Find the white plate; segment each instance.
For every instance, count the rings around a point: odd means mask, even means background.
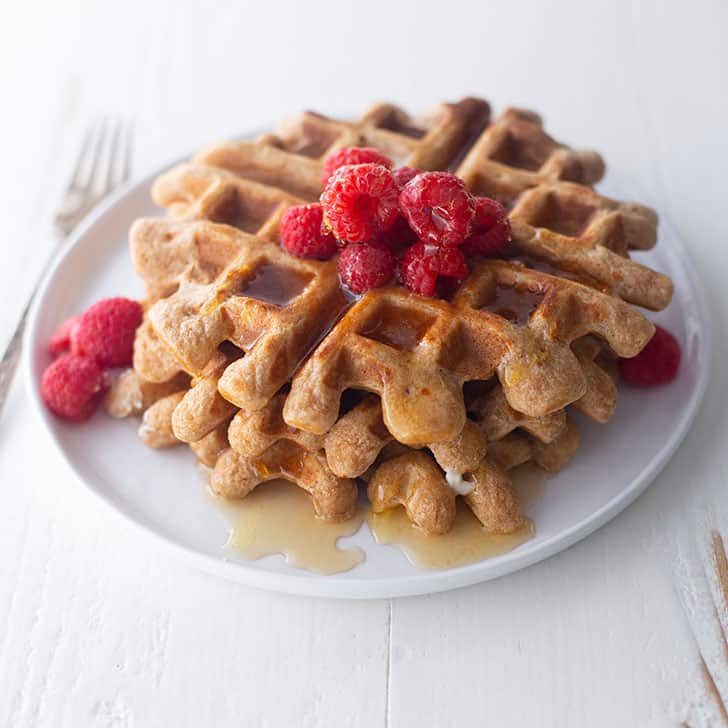
[[[679,378],[669,386],[653,390],[621,389],[617,413],[608,427],[581,422],[582,444],[572,464],[547,483],[545,494],[529,511],[536,524],[536,537],[511,552],[472,565],[441,571],[425,571],[412,566],[398,549],[375,544],[366,524],[356,535],[340,542],[362,545],[367,555],[366,561],[348,572],[332,576],[320,576],[288,567],[281,556],[270,556],[251,563],[237,558],[223,549],[229,527],[225,517],[204,490],[202,476],[187,448],[150,451],[136,437],[136,420],[116,421],[100,413],[84,426],[65,423],[48,414],[39,397],[39,380],[48,360],[44,345],[59,322],[102,297],[113,295],[142,295],[127,252],[127,232],[134,218],[160,213],[150,202],[150,184],[156,173],[109,199],[78,228],[43,284],[32,311],[26,337],[25,374],[32,401],[60,450],[87,487],[115,510],[204,569],[254,586],[301,594],[351,598],[395,597],[447,590],[498,577],[538,562],[574,544],[618,514],[648,486],[673,454],[689,428],[706,387],[710,357],[708,310],[696,275],[674,231],[662,222],[658,248],[638,258],[673,277],[676,285],[675,299],[667,311],[652,317],[674,332],[682,344],[684,358]],[[621,184],[611,191],[622,198],[640,198]]]

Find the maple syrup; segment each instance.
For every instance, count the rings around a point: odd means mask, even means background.
[[[520,285],[516,286],[507,286],[498,284],[492,292],[489,298],[480,310],[492,312],[518,325],[527,325],[531,315],[538,307],[545,296],[545,292]]]
[[[385,307],[377,312],[366,324],[359,333],[366,338],[378,341],[401,351],[410,351],[414,349],[433,323],[433,318],[398,306]]]
[[[235,291],[236,295],[244,296],[282,307],[288,305],[299,295],[303,292],[310,280],[310,276],[305,275],[291,269],[266,263],[256,268],[251,277],[246,278]]]
[[[226,548],[247,559],[254,560],[270,554],[283,554],[288,565],[326,575],[349,570],[365,559],[364,551],[358,547],[338,548],[337,543],[339,538],[350,536],[358,531],[365,517],[365,509],[361,505],[352,519],[344,522],[332,523],[316,518],[309,495],[296,485],[282,480],[275,480],[260,486],[242,500],[225,502],[224,508],[231,525]]]
[[[371,531],[378,543],[395,546],[401,549],[413,565],[426,569],[439,569],[454,568],[503,554],[512,550],[531,539],[535,531],[532,520],[528,519],[522,528],[511,534],[499,535],[488,534],[462,499],[458,499],[457,514],[452,528],[446,535],[428,536],[409,521],[403,508],[398,507],[379,514],[369,513],[367,519]],[[521,501],[522,507],[526,510],[543,495],[547,474],[529,463],[511,471],[514,487]]]

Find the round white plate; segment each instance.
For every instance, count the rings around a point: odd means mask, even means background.
[[[361,545],[367,553],[366,561],[347,573],[324,577],[287,566],[282,556],[274,555],[252,562],[241,560],[223,548],[229,529],[225,515],[206,493],[201,473],[187,447],[153,452],[136,438],[137,420],[117,421],[100,412],[89,422],[79,426],[56,419],[47,412],[39,398],[39,380],[49,360],[44,346],[57,324],[102,297],[113,295],[141,296],[141,286],[134,275],[127,249],[127,232],[136,217],[161,214],[150,202],[150,187],[156,173],[112,197],[86,220],[70,240],[43,284],[33,308],[26,335],[25,376],[35,408],[63,454],[87,488],[138,527],[173,547],[177,552],[207,570],[255,586],[294,593],[347,598],[381,598],[443,591],[498,577],[537,562],[574,544],[618,514],[648,486],[673,454],[689,428],[706,387],[710,354],[708,310],[696,275],[675,233],[663,222],[660,228],[660,242],[655,251],[634,256],[673,277],[677,295],[668,310],[652,317],[676,334],[684,354],[680,375],[673,384],[653,390],[621,389],[617,414],[607,427],[581,421],[582,443],[573,463],[546,484],[545,493],[529,512],[537,527],[534,538],[509,553],[467,566],[441,571],[425,571],[412,566],[397,548],[375,544],[365,523],[357,534],[339,543]],[[624,184],[611,191],[621,198],[633,198]]]

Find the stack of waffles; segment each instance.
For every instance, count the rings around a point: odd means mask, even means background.
[[[275,135],[214,146],[162,175],[153,186],[153,198],[167,216],[136,221],[130,233],[131,256],[147,292],[146,316],[135,341],[134,367],[112,387],[106,406],[116,416],[141,415],[140,438],[152,448],[188,443],[199,461],[210,468],[210,489],[219,496],[241,499],[266,480],[284,478],[306,490],[318,517],[334,521],[350,518],[364,483],[374,512],[402,506],[412,522],[429,534],[447,533],[455,518],[456,498],[462,497],[489,533],[510,533],[523,525],[523,517],[507,471],[529,460],[550,472],[558,471],[573,455],[580,442],[572,411],[605,424],[616,409],[616,357],[635,357],[650,339],[655,328],[636,307],[659,311],[671,301],[671,279],[630,259],[629,252],[654,246],[658,218],[650,208],[605,198],[592,189],[605,170],[596,152],[572,150],[547,135],[537,114],[510,108],[494,119],[486,101],[468,98],[415,119],[393,105],[378,104],[354,123],[307,112],[280,126]],[[503,257],[478,261],[451,300],[423,298],[398,285],[376,289],[356,298],[340,287],[336,259],[321,261],[292,257],[278,245],[279,220],[287,206],[317,200],[322,188],[323,161],[333,152],[347,146],[375,146],[399,165],[454,171],[474,194],[496,198],[508,209],[513,236]]]

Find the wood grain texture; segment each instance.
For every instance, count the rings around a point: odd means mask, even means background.
[[[541,110],[557,136],[602,151],[610,166],[633,178],[687,241],[716,315],[714,376],[707,402],[677,456],[646,494],[607,527],[556,558],[495,582],[432,597],[359,604],[287,597],[250,590],[197,573],[151,546],[81,490],[28,410],[24,394],[16,384],[0,428],[0,725],[24,728],[40,726],[369,726],[484,725],[514,726],[721,725],[723,720],[711,697],[700,655],[716,691],[726,699],[728,672],[720,665],[721,623],[698,537],[717,529],[727,537],[728,405],[724,272],[728,267],[724,173],[728,166],[725,130],[728,126],[728,6],[720,0],[697,0],[689,5],[649,1],[517,3],[423,2],[348,4],[156,2],[104,3],[73,1],[6,4],[0,29],[0,131],[4,140],[0,216],[4,223],[0,340],[6,336],[41,265],[52,213],[88,117],[101,113],[125,113],[136,121],[135,174],[213,139],[257,128],[301,107],[348,114],[377,99],[392,99],[414,109],[468,93],[484,94],[499,107],[521,103]],[[371,52],[371,38],[392,38]]]

